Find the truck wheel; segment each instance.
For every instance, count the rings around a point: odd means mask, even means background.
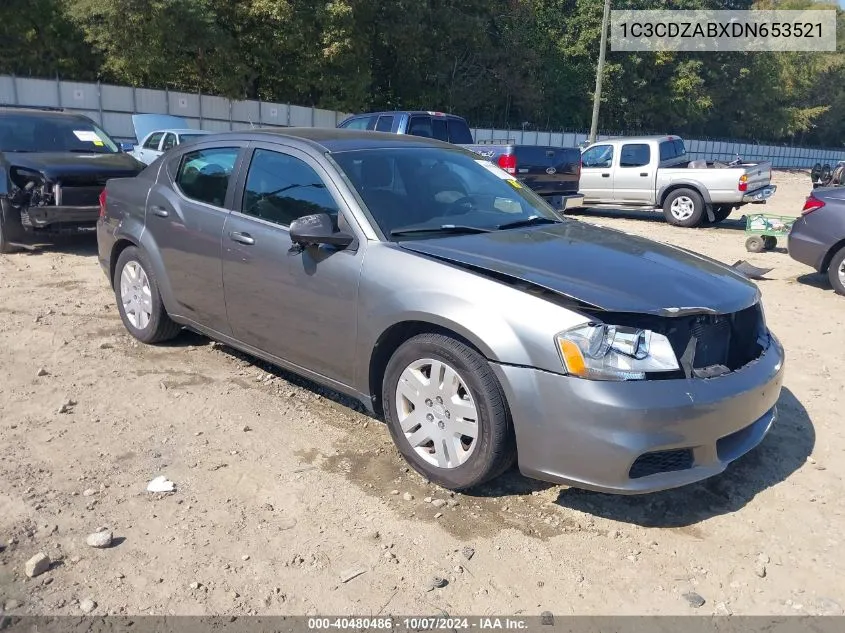
[[[699,193],[692,189],[683,188],[672,191],[664,201],[663,210],[666,221],[673,225],[689,228],[699,226],[705,216],[705,207],[703,199]]]
[[[12,208],[8,200],[0,199],[0,254],[9,254],[19,250],[13,244],[13,242],[21,239],[23,234],[23,228],[21,224],[19,212]]]
[[[116,263],[113,284],[119,313],[125,327],[136,339],[149,344],[164,342],[177,336],[181,330],[181,326],[170,319],[166,311],[159,292],[155,275],[147,257],[140,249],[133,246],[125,249],[121,252]]]
[[[836,293],[841,295],[845,295],[845,247],[843,247],[833,256],[828,269],[828,274],[829,280]]]
[[[512,465],[516,454],[512,421],[502,389],[485,358],[461,342],[441,334],[421,334],[408,340],[396,350],[388,363],[382,387],[382,395],[387,425],[398,450],[411,466],[429,480],[448,489],[461,490],[477,486],[499,475]]]

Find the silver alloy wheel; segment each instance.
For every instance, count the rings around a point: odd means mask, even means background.
[[[845,259],[840,264],[837,272],[838,278],[841,284],[845,287]]]
[[[120,293],[125,315],[132,326],[139,330],[143,330],[149,325],[152,314],[152,304],[151,289],[148,277],[140,263],[134,260],[129,260],[123,268],[120,280]]]
[[[694,203],[692,199],[686,196],[680,196],[672,201],[670,208],[671,213],[677,220],[682,221],[689,219],[693,215],[694,209]]]
[[[416,453],[431,465],[447,469],[457,468],[468,460],[474,451],[479,439],[478,412],[472,396],[463,379],[454,368],[441,361],[433,359],[420,359],[407,366],[400,376],[396,390],[396,402],[398,421],[407,440]]]

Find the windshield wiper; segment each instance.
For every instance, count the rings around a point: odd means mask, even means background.
[[[444,224],[437,227],[414,227],[395,229],[389,232],[389,236],[398,236],[422,233],[451,233],[455,234],[466,233],[485,233],[490,232],[494,229],[465,225]]]
[[[536,215],[532,215],[527,218],[497,225],[497,230],[504,230],[514,228],[543,224],[561,223],[559,221],[547,217]]]

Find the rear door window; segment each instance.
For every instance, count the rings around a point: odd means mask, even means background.
[[[221,148],[209,148],[186,153],[182,158],[175,180],[180,191],[187,197],[193,200],[217,207],[223,207],[239,151],[238,147],[225,147]]]
[[[390,115],[379,116],[376,126],[375,130],[381,132],[390,132],[392,129],[394,117]]]
[[[661,142],[659,148],[661,161],[665,161],[684,156],[686,152],[683,140],[679,139],[674,139]]]
[[[648,165],[650,161],[650,147],[646,144],[626,144],[622,146],[620,154],[620,167],[625,168],[640,167]]]
[[[448,119],[449,142],[456,144],[473,144],[474,140],[468,125],[464,120],[456,118]]]
[[[167,133],[162,144],[161,149],[165,151],[175,146],[176,144],[176,137],[174,133]]]
[[[428,138],[433,138],[432,121],[431,116],[422,115],[415,115],[410,118],[407,134]]]

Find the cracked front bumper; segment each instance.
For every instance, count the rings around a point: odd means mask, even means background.
[[[784,372],[784,352],[774,335],[770,345],[761,357],[729,375],[708,379],[633,381],[620,382],[592,381],[555,374],[531,368],[491,364],[506,393],[514,422],[520,471],[527,476],[596,491],[625,494],[647,493],[685,485],[721,473],[727,465],[759,444],[775,421]],[[646,460],[652,464],[644,472],[640,467]]]

